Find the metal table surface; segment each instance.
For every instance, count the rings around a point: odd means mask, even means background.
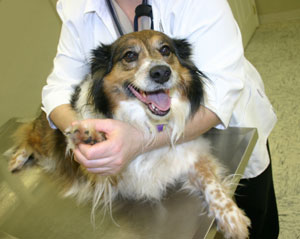
[[[195,196],[174,189],[169,191],[166,197],[159,203],[124,201],[117,201],[113,207],[113,218],[116,223],[113,222],[109,214],[103,215],[102,211],[97,212],[95,225],[91,224],[90,215],[91,209],[89,204],[85,205],[77,205],[73,199],[61,197],[55,180],[35,166],[15,174],[11,174],[7,169],[7,161],[3,154],[11,145],[10,136],[19,123],[15,119],[11,119],[0,128],[0,239],[16,238],[25,239],[76,239],[87,238],[92,239],[96,238],[107,239],[191,239],[214,238],[216,232],[213,219],[207,217],[202,208],[200,199]],[[237,174],[233,180],[238,183],[257,140],[257,129],[243,128],[230,128],[223,131],[213,129],[204,136],[211,140],[213,145],[213,152],[228,168],[230,174]]]

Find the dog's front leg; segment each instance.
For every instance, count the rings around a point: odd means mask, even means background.
[[[190,182],[194,190],[199,190],[203,193],[208,209],[209,216],[215,217],[217,224],[218,229],[223,233],[226,238],[243,239],[248,238],[248,228],[250,225],[250,220],[246,217],[244,213],[236,204],[228,194],[229,190],[225,183],[222,183],[221,176],[221,166],[216,162],[215,158],[211,155],[207,155],[201,157],[195,164],[193,169],[190,174]]]

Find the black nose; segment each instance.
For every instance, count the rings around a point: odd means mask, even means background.
[[[167,66],[163,65],[159,65],[152,67],[150,71],[150,75],[151,79],[157,83],[158,83],[162,84],[168,81],[170,77],[171,73],[171,69]]]

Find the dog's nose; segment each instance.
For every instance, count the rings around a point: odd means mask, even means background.
[[[155,81],[157,83],[162,84],[168,81],[170,77],[171,73],[171,69],[167,66],[163,65],[159,65],[152,67],[150,71],[150,75],[151,79]]]

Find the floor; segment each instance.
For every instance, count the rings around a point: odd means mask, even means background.
[[[278,122],[269,139],[271,149],[273,168],[273,172],[278,203],[281,230],[279,239],[293,239],[300,238],[300,109],[299,105],[300,99],[300,20],[296,20],[287,22],[263,25],[259,27],[247,48],[245,52],[246,56],[255,66],[260,72],[265,83],[265,89],[277,113]]]

